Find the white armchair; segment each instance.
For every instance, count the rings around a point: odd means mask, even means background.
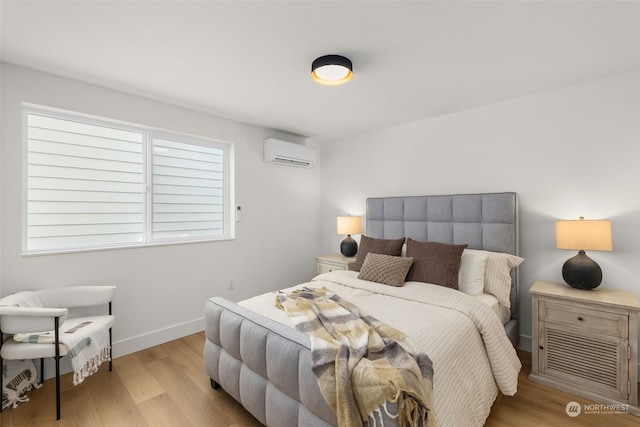
[[[60,419],[60,358],[69,355],[74,369],[74,384],[81,382],[85,377],[96,371],[101,362],[109,360],[109,370],[112,370],[110,352],[112,340],[111,329],[115,319],[112,313],[112,301],[116,286],[68,286],[32,291],[19,292],[0,299],[0,372],[3,368],[4,360],[41,359],[40,368],[40,377],[43,381],[44,358],[54,357],[55,361],[56,395],[56,419]],[[85,317],[67,318],[69,308],[85,307],[100,306],[103,313],[108,309],[108,313]],[[0,375],[0,391],[2,388],[2,375]]]

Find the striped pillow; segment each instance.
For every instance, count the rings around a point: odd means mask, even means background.
[[[484,291],[495,296],[498,300],[500,304],[511,309],[510,297],[511,287],[511,270],[521,264],[524,260],[524,258],[505,253],[489,252],[485,269],[485,276]]]

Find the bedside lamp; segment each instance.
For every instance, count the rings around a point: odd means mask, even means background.
[[[351,234],[361,234],[361,217],[357,216],[341,216],[337,218],[337,235],[347,235],[347,237],[341,242],[340,249],[341,254],[346,257],[352,257],[356,255],[358,247],[357,243],[351,236]]]
[[[563,278],[567,284],[575,288],[587,290],[596,288],[602,282],[602,271],[599,265],[585,254],[585,250],[612,251],[612,245],[611,228],[610,221],[602,220],[585,220],[581,216],[579,220],[556,221],[556,246],[560,249],[570,249],[579,250],[578,254],[565,262],[562,269]]]

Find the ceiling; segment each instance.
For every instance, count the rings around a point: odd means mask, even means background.
[[[53,73],[236,120],[279,130],[319,142],[349,136],[640,69],[640,2],[583,1],[465,1],[150,1],[19,1],[1,0],[0,5],[2,61]],[[310,79],[310,62],[324,54],[341,54],[353,60],[354,78],[345,85],[334,87],[319,86]]]

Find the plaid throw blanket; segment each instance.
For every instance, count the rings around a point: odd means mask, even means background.
[[[312,367],[323,395],[336,414],[340,426],[367,426],[376,424],[376,412],[386,410],[386,402],[395,402],[398,408],[398,425],[403,426],[420,427],[434,424],[430,412],[432,405],[432,381],[433,373],[431,361],[426,355],[414,355],[410,350],[408,339],[403,333],[369,316],[363,316],[357,307],[323,288],[312,289],[306,287],[288,294],[279,292],[276,297],[276,306],[284,310],[298,329],[311,337]]]

